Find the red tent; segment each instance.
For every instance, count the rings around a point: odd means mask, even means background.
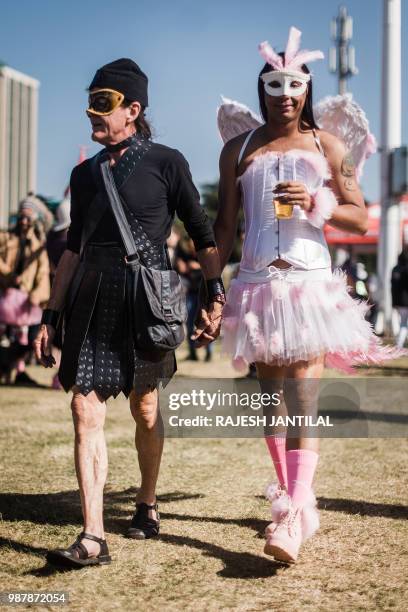
[[[379,239],[380,217],[380,206],[378,203],[368,204],[368,231],[364,236],[348,233],[326,224],[324,231],[326,239],[329,245],[336,245],[349,244],[362,245],[377,244]],[[403,243],[408,245],[408,195],[404,195],[401,200],[401,230],[403,233]]]

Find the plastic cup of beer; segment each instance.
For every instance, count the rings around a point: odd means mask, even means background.
[[[281,220],[290,219],[293,213],[293,204],[289,203],[286,201],[282,201],[281,196],[277,195],[273,200],[276,218]]]

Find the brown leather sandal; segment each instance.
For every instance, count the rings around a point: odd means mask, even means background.
[[[106,540],[85,532],[81,532],[73,544],[65,549],[55,549],[48,552],[46,556],[47,561],[55,565],[59,565],[78,568],[93,565],[106,565],[111,563],[111,559]],[[85,538],[96,542],[100,544],[100,553],[96,556],[90,556],[86,548],[80,541]]]

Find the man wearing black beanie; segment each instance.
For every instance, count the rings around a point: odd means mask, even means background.
[[[129,59],[123,58],[105,65],[97,71],[89,87],[89,91],[108,88],[122,93],[128,99],[134,101],[138,101],[142,107],[146,108],[148,105],[148,79],[146,75],[135,62]]]
[[[103,429],[106,411],[106,400],[123,392],[130,400],[130,409],[136,423],[136,445],[141,473],[141,486],[136,497],[136,511],[126,533],[128,537],[142,540],[159,534],[159,519],[155,492],[163,444],[160,434],[161,417],[158,407],[158,386],[160,380],[169,381],[177,368],[174,351],[167,352],[160,360],[151,360],[140,353],[132,338],[127,315],[126,252],[100,173],[100,162],[109,158],[113,178],[142,262],[147,267],[159,270],[169,269],[170,265],[166,244],[175,214],[181,219],[194,243],[206,282],[208,299],[195,335],[203,345],[218,337],[222,308],[225,298],[220,273],[220,264],[212,227],[199,201],[199,195],[193,183],[187,162],[180,152],[152,141],[150,128],[145,118],[145,110],[148,104],[148,78],[136,63],[129,59],[119,59],[104,66],[97,71],[89,87],[89,103],[87,112],[92,128],[92,139],[105,147],[99,154],[74,168],[71,175],[71,222],[66,250],[57,269],[50,300],[43,316],[43,324],[36,340],[36,354],[46,368],[56,363],[50,351],[56,325],[62,311],[65,331],[59,376],[64,389],[73,392],[72,409],[75,432],[75,460],[84,519],[84,530],[69,548],[50,551],[47,556],[49,562],[77,567],[111,563],[103,526],[103,492],[107,471],[107,455]]]

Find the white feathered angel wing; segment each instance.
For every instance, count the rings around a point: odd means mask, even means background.
[[[364,111],[352,98],[352,94],[348,93],[343,95],[325,97],[314,106],[314,113],[315,119],[320,128],[326,130],[340,139],[344,142],[347,148],[352,154],[356,166],[357,178],[361,177],[364,164],[367,158],[376,151],[377,147],[376,140],[369,128],[369,123]]]
[[[263,122],[261,118],[248,107],[241,103],[229,99],[222,96],[222,103],[217,110],[217,121],[219,132],[224,143],[237,136],[247,131],[260,126]]]
[[[370,132],[369,123],[364,111],[352,98],[351,93],[343,95],[325,97],[314,106],[314,116],[319,127],[331,133],[344,142],[347,148],[352,154],[356,166],[357,178],[361,177],[364,164],[367,158],[377,150],[377,144],[374,135]],[[222,103],[217,110],[217,120],[219,132],[224,143],[237,136],[247,131],[263,125],[263,120],[247,106],[239,102],[222,97]]]

